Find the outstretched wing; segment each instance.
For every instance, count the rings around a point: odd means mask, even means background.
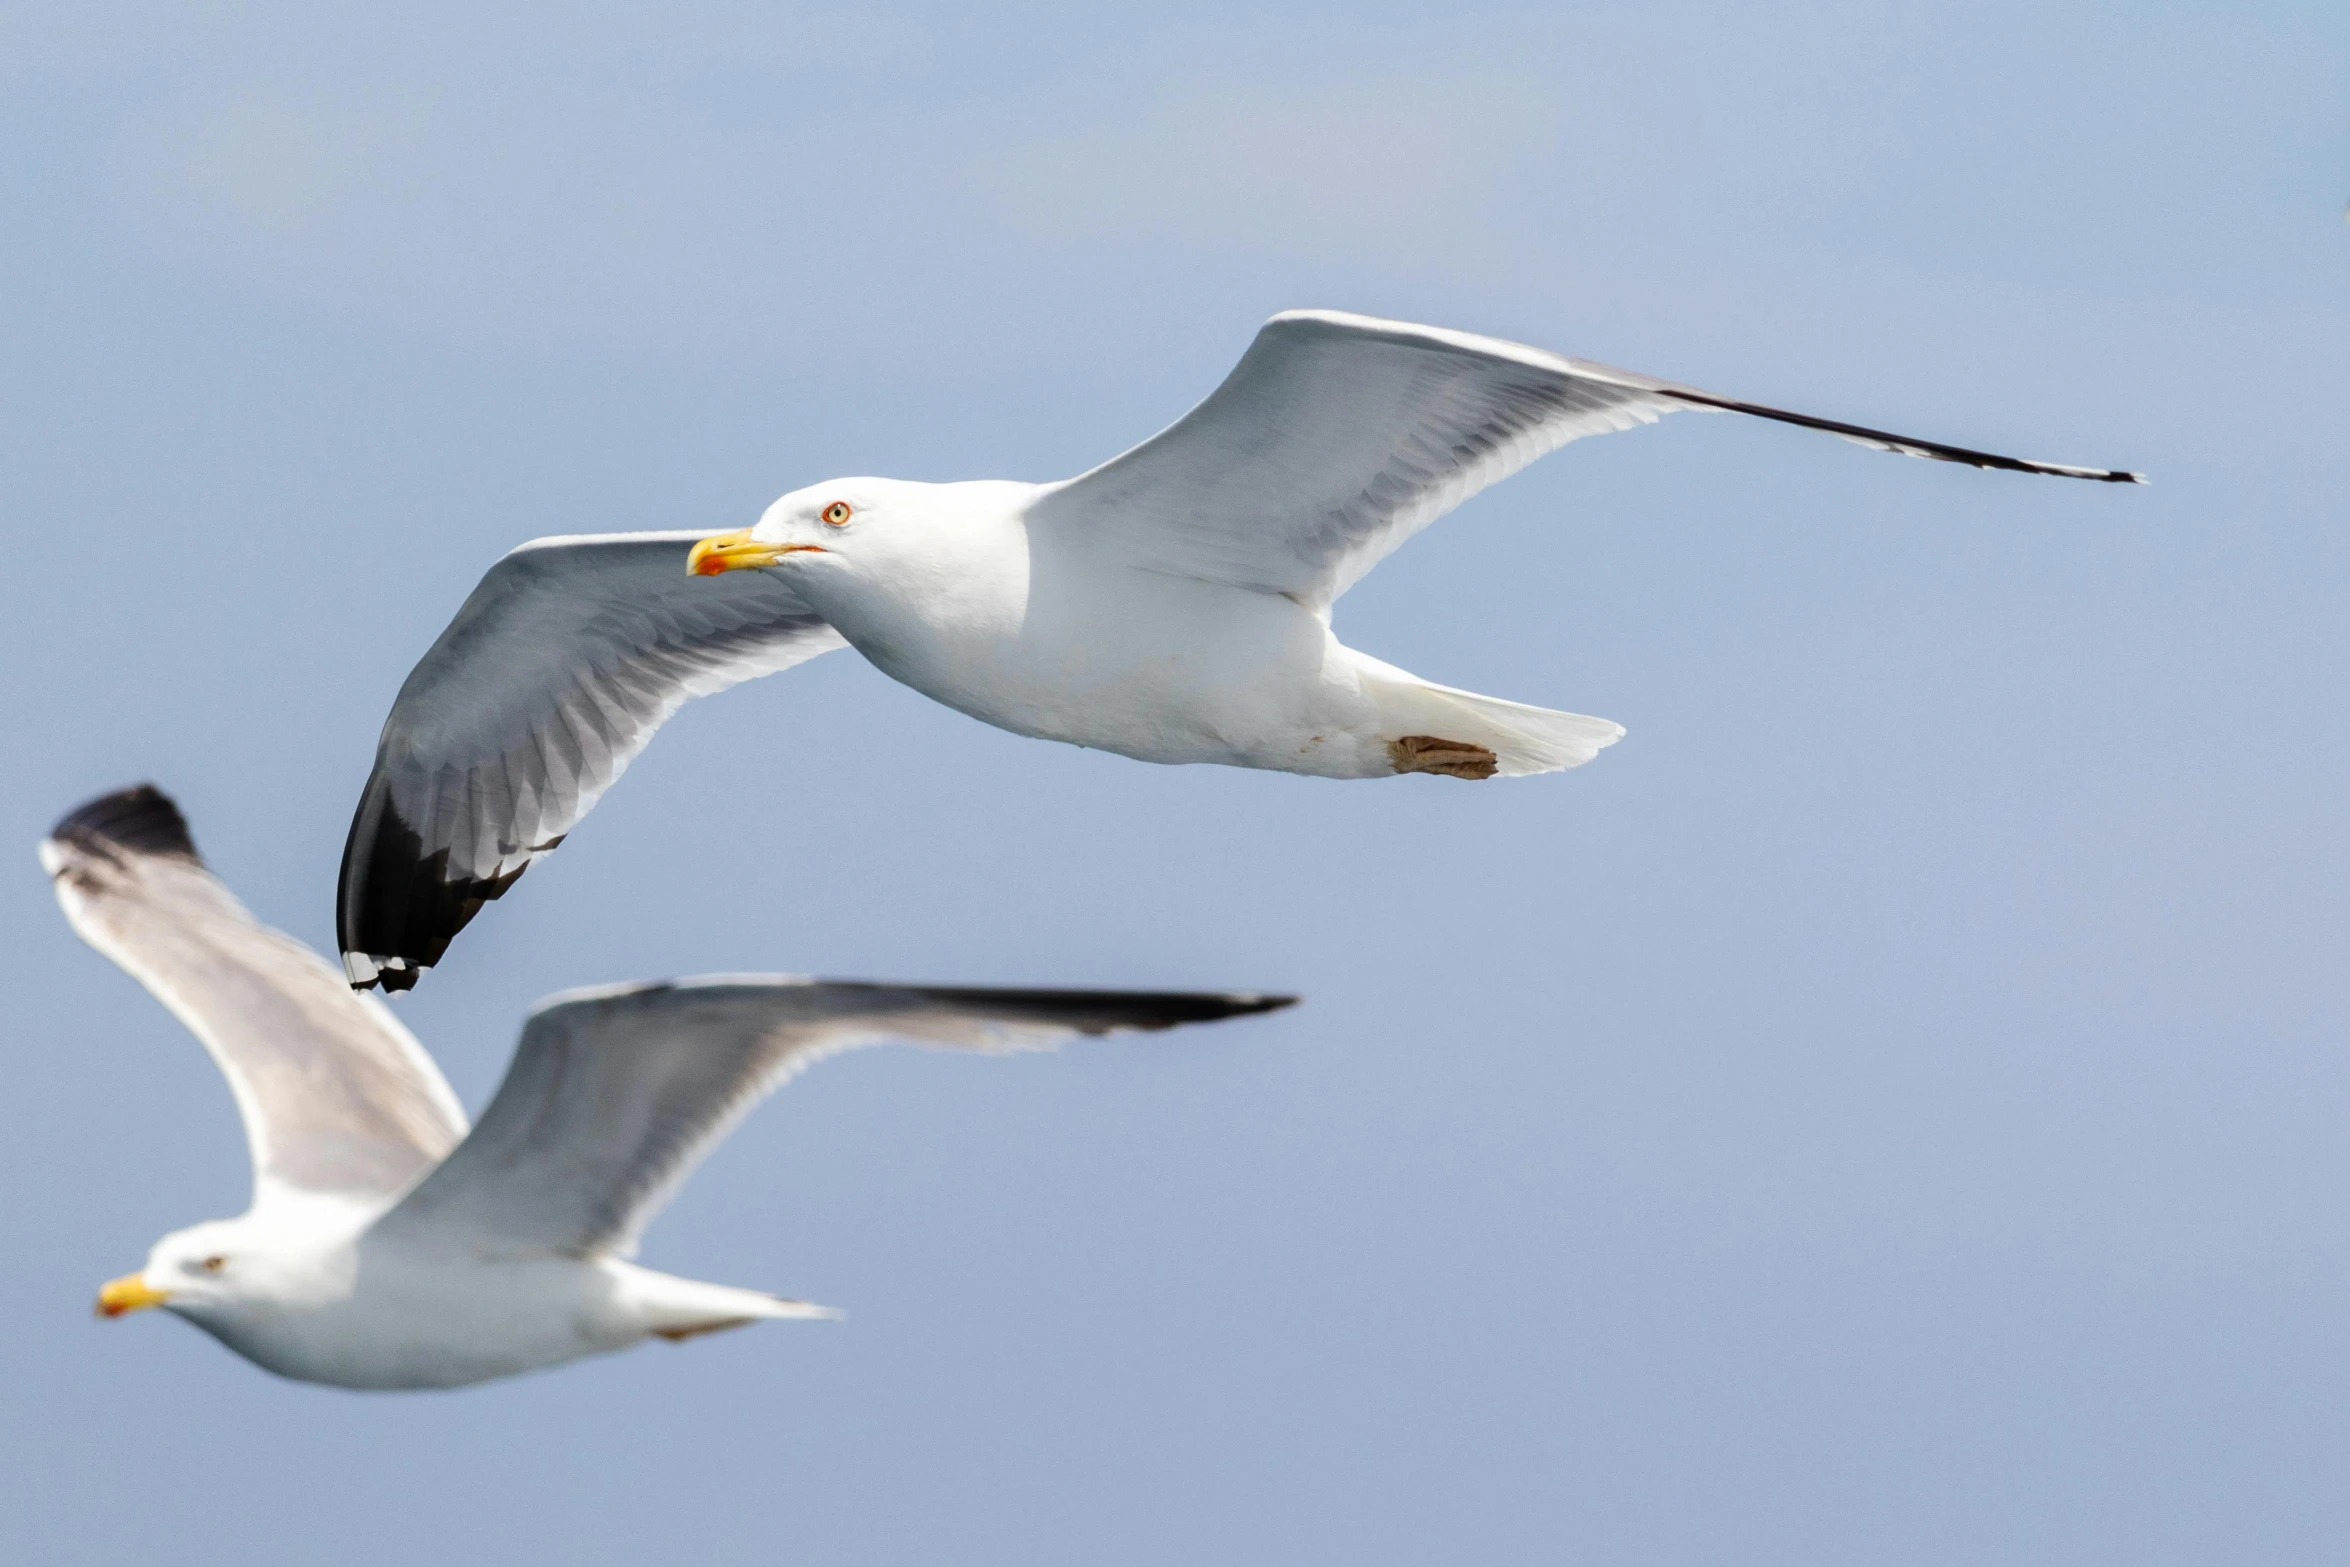
[[[1689,407],[1738,412],[1827,431],[1882,450],[1982,467],[2117,482],[2142,482],[2136,474],[2026,461],[1771,408],[1493,338],[1338,312],[1294,310],[1271,318],[1223,384],[1187,416],[1141,445],[1046,494],[1030,511],[1031,526],[1057,530],[1071,547],[1101,550],[1141,568],[1289,596],[1323,609],[1407,538],[1471,496],[1575,438],[1627,429]]]
[[[474,1131],[449,1159],[378,1224],[378,1233],[421,1242],[529,1252],[630,1255],[647,1223],[700,1160],[757,1101],[801,1068],[840,1050],[891,1039],[983,1050],[1037,1049],[1074,1035],[1157,1029],[1277,1009],[1295,998],[1236,994],[992,989],[817,981],[783,976],[716,976],[687,981],[590,989],[552,997],[533,1012],[505,1078]]]
[[[536,857],[553,849],[683,702],[841,647],[844,641],[773,573],[746,571],[695,580],[685,572],[686,553],[701,534],[678,532],[547,538],[522,545],[492,567],[405,682],[390,714],[346,844],[338,895],[338,933],[350,984],[406,990],[485,903],[502,895]]]
[[[256,1207],[286,1192],[329,1194],[361,1202],[389,1202],[446,1155],[465,1133],[463,1112],[440,1072],[406,1029],[374,998],[355,995],[331,966],[296,940],[261,925],[203,865],[174,802],[149,784],[90,801],[60,821],[39,850],[67,918],[78,934],[138,980],[197,1035],[227,1079],[245,1127],[254,1168]]]

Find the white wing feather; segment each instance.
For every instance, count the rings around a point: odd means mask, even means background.
[[[254,1170],[256,1208],[297,1192],[381,1205],[398,1196],[458,1144],[467,1127],[457,1100],[422,1047],[379,1001],[353,994],[340,975],[301,943],[260,923],[202,864],[171,801],[149,786],[95,800],[61,821],[39,850],[68,921],[85,940],[133,976],[196,1034],[226,1077],[245,1128]]]
[[[770,976],[716,976],[677,983],[604,987],[555,995],[533,1011],[503,1083],[466,1142],[377,1226],[377,1234],[414,1244],[459,1244],[478,1250],[629,1255],[648,1222],[705,1154],[764,1096],[806,1066],[845,1049],[892,1039],[987,1051],[1045,1047],[1074,1035],[1146,1029],[1272,1010],[1291,998],[1189,993],[1046,991],[882,985]]]

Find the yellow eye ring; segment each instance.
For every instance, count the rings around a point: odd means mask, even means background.
[[[820,518],[825,524],[836,527],[846,525],[852,514],[852,509],[847,502],[836,501],[826,506],[820,514]]]

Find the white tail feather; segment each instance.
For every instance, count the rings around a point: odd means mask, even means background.
[[[1389,741],[1422,736],[1480,746],[1493,752],[1499,777],[1523,776],[1574,767],[1588,761],[1625,734],[1622,726],[1606,719],[1541,708],[1429,683],[1364,657],[1364,688],[1378,700]]]

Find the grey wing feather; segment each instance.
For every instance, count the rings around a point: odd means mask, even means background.
[[[553,849],[683,702],[803,661],[844,644],[774,573],[740,572],[697,580],[684,571],[688,548],[701,534],[678,532],[551,538],[524,544],[490,570],[404,684],[386,723],[345,850],[338,894],[338,933],[350,982],[406,989],[485,903],[500,896],[537,857]]]
[[[1881,449],[1985,467],[2110,481],[2137,481],[2138,475],[2015,459],[1789,412],[1492,338],[1337,312],[1296,310],[1271,319],[1221,386],[1182,420],[1136,448],[1046,494],[1031,511],[1031,521],[1140,567],[1288,596],[1324,609],[1395,547],[1469,497],[1575,438],[1627,429],[1691,407],[1739,412],[1823,430]]]
[[[1204,993],[1101,992],[906,986],[763,976],[717,976],[683,982],[609,987],[554,996],[533,1012],[502,1084],[473,1132],[451,1157],[378,1225],[384,1235],[524,1252],[631,1255],[643,1228],[710,1148],[760,1099],[800,1069],[841,1050],[891,1039],[982,1050],[1037,1048],[1074,1035],[1153,1029],[1271,1010],[1293,998]]]
[[[60,821],[39,849],[66,917],[77,933],[137,979],[199,1037],[227,1079],[246,1130],[254,1168],[256,1204],[293,1191],[387,1204],[445,1156],[465,1133],[465,1119],[447,1083],[415,1040],[378,1000],[353,994],[336,971],[304,945],[259,923],[200,860],[176,806],[157,789],[143,785],[92,801]]]

